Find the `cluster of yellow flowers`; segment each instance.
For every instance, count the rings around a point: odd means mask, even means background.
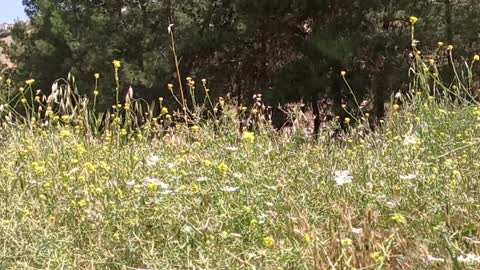
[[[243,135],[242,137],[245,142],[250,143],[254,143],[255,139],[255,134],[252,132],[245,131],[244,133],[243,131]]]

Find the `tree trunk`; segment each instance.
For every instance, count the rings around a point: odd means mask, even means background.
[[[386,78],[378,75],[373,78],[373,84],[375,96],[374,97],[374,108],[376,120],[378,121],[384,118],[385,116],[385,106],[386,82]]]
[[[313,134],[315,139],[317,139],[320,131],[321,122],[319,106],[318,107],[318,102],[315,96],[312,96],[311,98],[311,102],[312,110],[314,118],[314,127]]]
[[[450,45],[453,41],[453,36],[452,13],[452,9],[451,0],[445,0],[445,5],[446,11],[445,9],[446,30],[447,40]]]

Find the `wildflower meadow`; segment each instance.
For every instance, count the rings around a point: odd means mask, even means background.
[[[467,89],[468,71],[479,61],[478,56],[472,57],[453,83],[444,83],[437,72],[435,59],[425,61],[414,47],[409,87],[390,98],[385,119],[374,123],[369,114],[347,106],[343,108],[351,116],[344,119],[332,119],[314,136],[299,117],[294,117],[289,132],[272,128],[260,95],[256,96],[252,106],[239,108],[225,98],[210,98],[209,81],[190,78],[181,81],[182,86],[170,84],[164,88],[164,96],[171,95],[179,109],[160,98],[152,105],[134,97],[134,89],[129,89],[123,98],[119,79],[122,62],[114,60],[112,70],[115,76],[116,103],[106,112],[96,111],[97,98],[105,93],[96,87],[104,74],[91,74],[95,82],[90,98],[76,94],[74,75],[55,81],[50,94],[35,90],[35,78],[20,82],[1,77],[0,85],[2,95],[0,145],[0,269],[480,269],[480,139],[480,104]],[[250,119],[253,124],[239,131],[238,120],[241,116]],[[348,85],[348,71],[337,74]],[[183,90],[194,98],[187,104]],[[443,47],[450,55],[454,54],[454,47]],[[200,92],[205,96],[200,100],[194,96]],[[412,29],[417,18],[411,17]]]

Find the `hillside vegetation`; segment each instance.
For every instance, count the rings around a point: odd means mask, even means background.
[[[125,87],[123,69],[129,64],[113,60],[113,72],[90,74],[94,83],[88,93],[82,93],[74,76],[56,80],[49,91],[37,89],[35,77],[19,83],[4,74],[0,80],[0,269],[393,269],[479,269],[480,265],[480,192],[480,106],[476,72],[480,56],[474,54],[459,62],[454,59],[455,47],[441,42],[427,58],[418,48],[414,33],[418,18],[411,16],[408,21],[411,34],[408,71],[397,93],[389,98],[372,96],[380,113],[371,116],[368,100],[359,99],[352,80],[358,79],[357,73],[329,67],[328,82],[345,90],[332,104],[320,108],[317,93],[309,100],[311,112],[296,109],[287,112],[290,128],[278,130],[273,128],[271,110],[261,94],[255,94],[250,106],[245,106],[241,95],[233,98],[221,97],[206,79],[182,78],[175,49],[174,32],[169,32],[179,84],[167,84],[160,98],[146,100],[139,98],[134,87]],[[98,107],[101,99],[114,101],[107,109]],[[313,131],[304,114],[315,116]],[[377,88],[377,94],[388,95],[384,88]],[[113,87],[105,88],[113,76]],[[348,96],[348,102],[343,102],[341,95]]]
[[[3,87],[13,101],[1,107],[2,121],[0,152],[0,268],[7,269],[478,269],[479,265],[480,184],[479,169],[480,107],[454,85],[446,88],[425,69],[415,68],[411,89],[397,96],[388,116],[372,130],[368,121],[369,115],[352,115],[356,122],[345,119],[346,130],[334,132],[339,123],[334,121],[320,131],[317,139],[306,135],[299,121],[294,121],[289,135],[273,130],[261,116],[261,109],[239,109],[238,113],[256,115],[254,132],[245,131],[239,135],[236,110],[223,100],[215,101],[214,112],[222,108],[223,114],[200,120],[191,112],[179,120],[174,128],[167,124],[173,118],[165,104],[156,118],[151,116],[142,127],[135,127],[135,100],[115,108],[101,133],[94,131],[95,112],[85,106],[87,99],[70,100],[71,85],[58,82],[53,88],[57,103],[50,97],[45,99],[50,105],[42,105],[43,99],[30,95],[35,80],[28,80],[23,88],[13,89],[14,82],[2,79]],[[181,119],[199,120],[186,126]],[[16,106],[25,112],[19,115],[12,109]],[[115,72],[121,67],[121,62],[114,62]],[[190,89],[196,84],[189,78]],[[434,94],[429,94],[428,87],[433,87]]]

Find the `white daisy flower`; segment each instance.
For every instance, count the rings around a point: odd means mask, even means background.
[[[238,151],[238,147],[236,147],[230,146],[232,147],[228,147],[224,148],[228,151],[229,151],[233,152]]]
[[[126,184],[126,185],[130,186],[134,186],[135,185],[135,181],[133,180],[129,180],[131,181],[127,181]]]
[[[357,234],[359,235],[363,233],[363,228],[355,228],[353,227],[351,231],[353,232],[351,233]]]
[[[340,186],[346,184],[351,183],[353,179],[353,177],[350,172],[351,171],[345,170],[341,170],[343,171],[337,171],[335,172],[334,181]]]
[[[159,188],[164,189],[168,189],[169,187],[169,185],[165,183],[158,179],[154,178],[146,178],[145,180],[145,184],[146,186],[150,184],[154,184],[158,186]]]
[[[402,144],[406,146],[411,145],[417,144],[418,140],[414,135],[408,135],[406,136],[405,136]]]
[[[159,193],[162,195],[169,195],[174,194],[174,191],[167,189]]]
[[[181,231],[185,233],[191,233],[193,230],[194,229],[190,226],[186,225],[182,227]]]
[[[410,174],[406,175],[401,175],[400,178],[402,180],[413,180],[417,178],[417,175],[415,174]]]
[[[237,187],[231,186],[227,186],[223,188],[222,191],[229,192],[234,192],[239,190],[241,188]]]
[[[464,254],[460,255],[457,257],[457,261],[462,263],[473,264],[480,263],[480,256],[477,255],[473,253],[467,253],[469,254]]]
[[[264,184],[263,186],[268,189],[271,190],[276,190],[279,188],[276,186],[272,186],[266,185]]]
[[[208,177],[203,176],[198,178],[197,179],[196,181],[200,182],[204,182],[208,181]]]
[[[387,207],[392,208],[394,208],[398,206],[400,204],[396,201],[390,201],[386,202]]]
[[[160,159],[158,156],[154,155],[150,155],[147,159],[146,161],[148,166],[152,167],[156,166],[157,162],[158,163]]]

